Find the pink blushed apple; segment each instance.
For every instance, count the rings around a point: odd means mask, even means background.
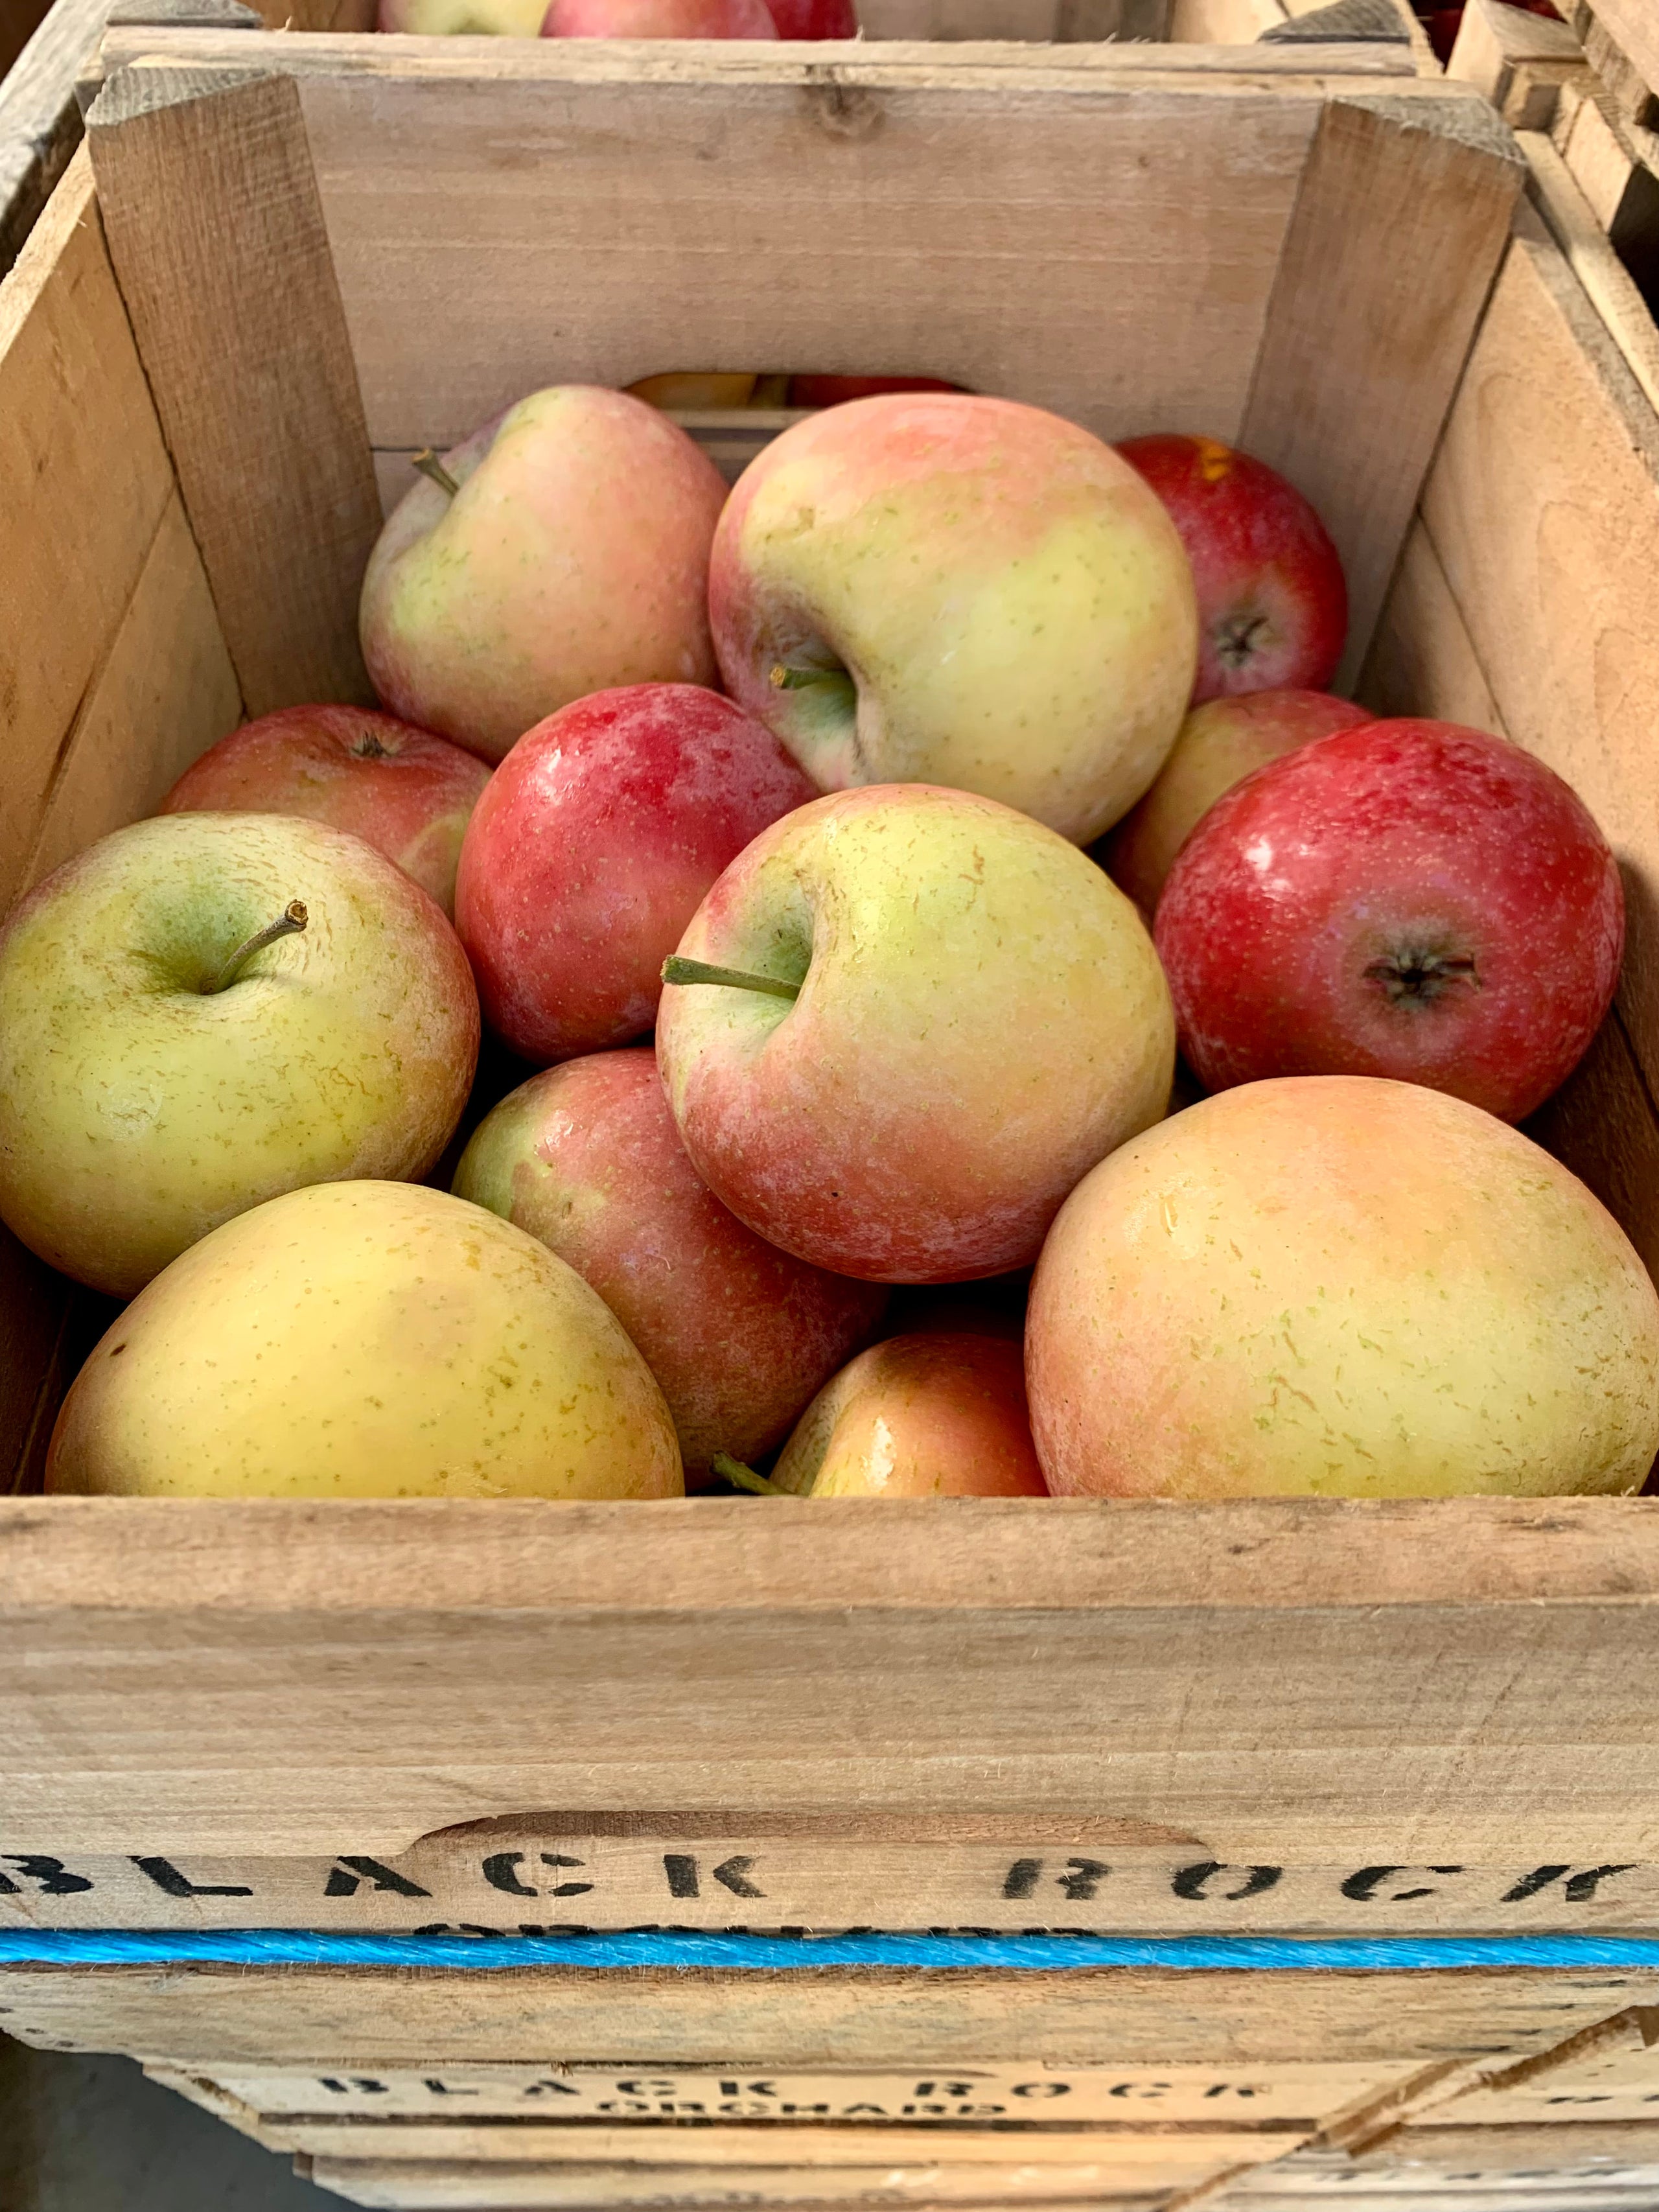
[[[977,796],[927,787],[890,785],[819,799],[761,834],[725,872],[699,910],[670,966],[657,1028],[658,1053],[675,1119],[694,1164],[720,1200],[768,1241],[831,1271],[885,1282],[939,1282],[1000,1273],[1030,1263],[1059,1203],[1094,1161],[1164,1113],[1173,1064],[1173,1033],[1165,981],[1134,908],[1086,855],[1028,817]]]
[[[467,831],[458,885],[457,916],[489,1024],[520,1056],[540,1064],[628,1042],[652,1027],[661,988],[661,967],[720,873],[764,827],[817,796],[812,785],[770,732],[720,695],[691,685],[653,684],[600,692],[566,708],[525,735],[499,768]]]
[[[1586,1049],[1613,1000],[1624,944],[1624,906],[1617,864],[1591,817],[1563,780],[1518,747],[1476,730],[1428,720],[1393,720],[1334,733],[1260,769],[1218,802],[1181,850],[1158,902],[1155,935],[1174,997],[1184,1053],[1209,1091],[1278,1075],[1347,1073],[1391,1077],[1449,1091],[1510,1121],[1523,1119],[1565,1079]]]
[[[696,442],[657,410],[618,391],[563,386],[533,393],[444,456],[438,467],[449,483],[422,480],[410,489],[385,526],[367,568],[359,615],[363,657],[380,697],[396,714],[496,762],[530,726],[575,699],[606,688],[652,681],[710,682],[715,673],[705,601],[708,555],[726,486]]]
[[[1109,873],[1150,918],[1181,845],[1215,801],[1254,769],[1322,736],[1375,719],[1364,710],[1327,694],[1284,690],[1215,699],[1193,710],[1183,724],[1174,749],[1149,791],[1110,835],[1103,854]]]
[[[938,1330],[892,1337],[860,1353],[819,1392],[790,1437],[770,1479],[777,1490],[814,1497],[971,1497],[1046,1496],[1048,1492],[1030,1436],[1020,1342],[1005,1334]]]
[[[793,1258],[753,1234],[714,1199],[694,1170],[676,1132],[651,1051],[638,1048],[578,1059],[535,1077],[496,1106],[473,1136],[455,1176],[454,1192],[519,1224],[569,1264],[604,1298],[662,1386],[676,1424],[689,1480],[703,1480],[716,1451],[745,1461],[773,1449],[816,1390],[878,1326],[886,1298],[879,1288],[832,1275]]]
[[[809,40],[854,39],[859,35],[860,27],[854,0],[768,0],[780,39]],[[792,404],[812,404],[817,403],[804,401]]]
[[[543,38],[777,40],[780,34],[766,0],[553,0],[540,27]]]
[[[1273,689],[1328,687],[1340,663],[1347,627],[1346,587],[1340,557],[1317,513],[1299,491],[1263,462],[1210,438],[1161,434],[1124,441],[1116,449],[1146,479],[1167,508],[1188,555],[1197,589],[1200,625],[1199,663],[1192,704],[1225,696]]]
[[[1190,571],[1174,526],[1137,473],[1085,429],[1036,408],[963,393],[926,392],[854,400],[799,422],[768,447],[739,477],[715,535],[709,574],[710,616],[721,671],[732,696],[775,730],[823,789],[912,781],[961,787],[1015,807],[1080,843],[1108,829],[1148,787],[1173,744],[1191,695],[1197,622]]]
[[[456,870],[466,823],[490,775],[487,765],[459,747],[386,715],[353,707],[315,704],[283,709],[246,724],[209,750],[173,787],[156,812],[205,811],[263,812],[302,816],[364,838],[420,884],[449,914],[453,914]]]

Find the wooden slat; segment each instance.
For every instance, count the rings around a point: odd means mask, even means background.
[[[1659,2014],[1638,2010],[1607,2024],[1608,2032],[1590,2032],[1571,2039],[1556,2057],[1529,2060],[1477,2081],[1447,2100],[1433,2101],[1413,2115],[1413,2130],[1523,2125],[1536,2128],[1556,2124],[1566,2142],[1577,2136],[1581,2124],[1642,2123],[1653,2131],[1650,2140],[1659,2140]]]
[[[1390,587],[1356,696],[1381,716],[1427,715],[1505,736],[1501,716],[1427,531],[1420,520],[1414,521]]]
[[[82,138],[81,116],[76,98],[76,77],[92,56],[103,26],[108,0],[58,0],[49,9],[33,9],[40,23],[11,69],[0,69],[0,276],[11,265]]]
[[[1659,824],[1653,808],[1653,732],[1659,724],[1659,630],[1653,620],[1653,577],[1659,573],[1659,421],[1559,252],[1535,224],[1518,231],[1491,301],[1424,499],[1424,517],[1509,733],[1566,776],[1594,813],[1620,858],[1627,894],[1628,944],[1619,1002],[1631,1045],[1650,1092],[1659,1085]]]
[[[1650,406],[1659,406],[1659,336],[1649,306],[1609,240],[1602,224],[1547,137],[1527,131],[1520,138],[1530,166],[1532,197],[1570,267],[1603,321]]]
[[[1602,1026],[1587,1056],[1568,1082],[1528,1124],[1528,1131],[1585,1182],[1620,1221],[1650,1271],[1659,1280],[1659,1119],[1617,1010]]]
[[[88,136],[105,224],[243,698],[252,714],[305,700],[369,697],[356,642],[356,592],[380,520],[378,497],[354,370],[295,88],[281,76],[204,90],[186,77],[155,72],[111,80],[88,116]],[[185,210],[212,210],[210,222],[181,219]]]
[[[1659,21],[1649,0],[1590,0],[1592,13],[1640,75],[1650,92],[1659,87]]]
[[[1504,241],[1523,172],[1511,143],[1483,106],[1451,107],[1419,96],[1334,100],[1325,112],[1290,231],[1241,434],[1244,447],[1285,472],[1317,507],[1341,553],[1349,584],[1351,632],[1339,684],[1352,684],[1360,668]]]
[[[304,2171],[315,2185],[356,2203],[372,2207],[508,2208],[510,2212],[635,2208],[637,2212],[767,2212],[768,2206],[970,2206],[990,2209],[1013,2204],[1038,2212],[1061,2205],[1108,2203],[1114,2212],[1157,2212],[1168,2200],[1168,2185],[1141,2168],[1033,2166],[987,2180],[985,2170],[939,2163],[855,2168],[837,2174],[777,2167],[686,2167],[644,2172],[623,2167],[508,2169],[459,2162],[325,2160],[307,2162]]]

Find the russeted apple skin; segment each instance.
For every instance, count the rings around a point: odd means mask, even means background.
[[[214,1231],[174,1262],[120,1316],[88,1359],[63,1406],[50,1447],[46,1486],[57,1492],[154,1497],[592,1498],[668,1497],[683,1490],[678,1449],[663,1395],[613,1315],[574,1272],[523,1231],[441,1191],[404,1184],[356,1181],[313,1186],[268,1202]]]
[[[720,1205],[696,1174],[676,1132],[651,1050],[639,1048],[578,1059],[533,1078],[496,1106],[471,1138],[455,1176],[454,1192],[519,1224],[577,1270],[609,1305],[660,1383],[675,1420],[689,1482],[703,1482],[717,1450],[748,1462],[775,1449],[816,1390],[876,1329],[887,1300],[880,1288],[825,1273],[764,1243]]]
[[[719,874],[763,827],[817,795],[804,772],[766,727],[716,692],[688,684],[649,684],[603,692],[574,702],[526,733],[497,770],[468,828],[457,890],[457,920],[490,1026],[521,1058],[540,1065],[623,1044],[651,1030],[661,992],[661,968]]]
[[[365,663],[380,696],[392,712],[495,762],[534,724],[574,700],[607,688],[653,681],[712,684],[715,672],[704,595],[710,544],[726,490],[719,471],[691,439],[656,409],[623,392],[587,386],[556,386],[530,395],[443,457],[443,465],[461,488],[454,496],[423,477],[410,488],[386,524],[367,565],[359,626]]]
[[[1189,557],[1197,590],[1200,635],[1198,668],[1191,703],[1271,689],[1328,687],[1341,659],[1347,628],[1347,588],[1340,556],[1315,507],[1286,479],[1258,459],[1208,437],[1159,434],[1122,441],[1116,451],[1144,477],[1166,507]]]
[[[860,1353],[818,1393],[788,1440],[770,1479],[779,1490],[814,1497],[1002,1497],[1048,1494],[1030,1436],[1020,1342],[1007,1335],[938,1330],[891,1337]]]
[[[690,39],[699,38],[776,40],[780,33],[765,0],[551,0],[539,33],[548,38]]]
[[[1333,733],[1259,769],[1216,803],[1182,847],[1159,899],[1154,933],[1173,994],[1184,1054],[1206,1089],[1297,1074],[1366,1074],[1431,1085],[1517,1122],[1540,1106],[1581,1060],[1613,999],[1624,945],[1624,900],[1616,860],[1587,810],[1560,776],[1510,742],[1454,724],[1399,718]]]
[[[672,1109],[693,1164],[722,1202],[764,1238],[830,1271],[884,1282],[941,1282],[996,1274],[1030,1263],[1064,1196],[1097,1159],[1162,1115],[1170,1091],[1175,1038],[1168,990],[1150,939],[1132,904],[1084,854],[1025,816],[968,793],[897,785],[823,797],[763,832],[718,881],[681,942],[683,956],[801,984],[793,1002],[745,989],[693,984],[664,990],[656,1042]]]
[[[467,821],[490,775],[488,765],[455,744],[384,714],[357,708],[329,704],[287,708],[245,724],[211,747],[174,783],[156,812],[214,811],[301,815],[362,838],[392,860],[453,917],[456,872]]]
[[[1375,720],[1368,711],[1325,693],[1290,690],[1218,698],[1194,709],[1185,720],[1172,751],[1149,790],[1110,834],[1103,855],[1108,872],[1149,918],[1154,914],[1158,896],[1182,844],[1212,805],[1247,774],[1316,738]]]
[[[1206,1099],[1121,1148],[1085,1179],[1060,1212],[1036,1271],[1027,1325],[1027,1375],[1036,1451],[1055,1495],[1203,1498],[1301,1495],[1376,1498],[1627,1493],[1640,1489],[1659,1447],[1659,1299],[1638,1256],[1608,1212],[1565,1168],[1515,1129],[1462,1101],[1407,1083],[1342,1077],[1266,1080]]]
[[[477,995],[459,941],[434,902],[389,860],[356,836],[293,817],[211,812],[163,816],[113,833],[58,869],[28,896],[0,933],[0,1217],[33,1251],[76,1279],[115,1297],[131,1297],[183,1250],[231,1217],[301,1184],[349,1178],[417,1179],[433,1167],[458,1122],[474,1076],[480,1029]],[[308,911],[306,930],[257,951],[225,989],[205,988],[234,950],[299,899]]]
[[[1019,809],[1080,844],[1102,834],[1146,791],[1170,750],[1189,702],[1198,624],[1190,571],[1174,526],[1136,472],[1091,433],[1036,407],[960,393],[878,396],[829,409],[787,429],[742,474],[716,532],[708,578],[711,620],[725,684],[743,707],[769,723],[823,789],[917,781],[964,788]],[[847,672],[849,681],[777,686],[774,670]]]

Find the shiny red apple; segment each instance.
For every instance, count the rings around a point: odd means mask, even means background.
[[[1623,894],[1615,860],[1586,808],[1556,774],[1508,741],[1448,722],[1395,719],[1331,734],[1260,769],[1218,801],[1180,851],[1157,908],[1156,941],[1175,998],[1182,1047],[1210,1091],[1279,1076],[1346,1074],[1395,1078],[1449,1092],[1510,1121],[1524,1118],[1567,1078],[1607,1011],[1617,980],[1624,937]]]
[[[541,1065],[625,1042],[652,1028],[660,990],[660,969],[720,872],[763,829],[817,796],[815,787],[766,727],[721,696],[696,685],[655,684],[599,692],[569,705],[530,730],[507,755],[474,814],[463,847],[456,895],[456,922],[476,974],[487,1021],[514,1053]]]
[[[1208,437],[1161,434],[1128,440],[1116,448],[1159,495],[1175,524],[1193,568],[1200,612],[1200,657],[1193,704],[1216,697],[1273,689],[1327,690],[1340,659],[1347,628],[1346,586],[1339,555],[1316,510],[1295,488],[1267,465]]]
[[[215,744],[177,781],[156,811],[162,814],[202,811],[258,812],[303,817],[358,836],[392,860],[452,915],[457,866],[465,825],[490,774],[488,765],[459,746],[385,714],[341,705],[307,705],[283,709],[246,724]]]
[[[839,375],[802,374],[790,376],[787,397],[791,406],[823,409],[854,400],[890,394],[960,392],[963,387],[940,380],[926,377]],[[815,36],[848,35],[852,33],[783,32],[783,36]],[[777,0],[773,10],[781,27],[782,11],[788,0]]]
[[[781,40],[807,40],[854,39],[859,35],[860,27],[854,0],[768,0]]]

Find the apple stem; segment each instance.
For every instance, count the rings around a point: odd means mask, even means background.
[[[801,986],[781,979],[708,963],[674,954],[664,961],[660,978],[665,985],[683,986],[698,984],[743,988],[793,1000],[798,998]]]
[[[716,1451],[709,1463],[714,1473],[736,1487],[758,1495],[781,1497],[792,1494],[782,1490],[769,1480],[727,1454]]]
[[[305,931],[309,917],[305,903],[296,899],[289,902],[283,915],[253,934],[235,949],[220,969],[216,978],[204,987],[202,995],[217,994],[235,981],[246,960],[261,949],[289,935]]]
[[[434,450],[428,447],[411,456],[411,465],[445,491],[452,498],[459,494],[460,485],[447,471]]]
[[[790,690],[826,684],[847,684],[849,680],[843,668],[796,668],[777,663],[770,668],[769,680],[772,687],[782,690]]]

